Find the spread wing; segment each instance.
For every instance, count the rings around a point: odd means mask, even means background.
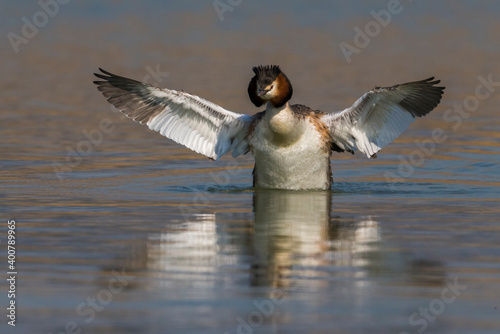
[[[94,74],[104,81],[93,81],[107,100],[129,118],[146,125],[166,137],[212,159],[216,160],[231,150],[233,157],[247,153],[249,149],[245,138],[253,117],[248,115],[240,114],[227,110],[211,102],[194,95],[178,91],[158,88],[138,81],[115,75],[100,68],[101,73]]]
[[[323,122],[329,127],[331,136],[336,147],[332,145],[337,151],[348,151],[353,153],[358,149],[369,157],[376,157],[376,153],[394,140],[418,117],[425,116],[439,104],[445,88],[436,86],[440,81],[432,77],[424,80],[396,85],[391,87],[376,87],[362,96],[350,107],[340,112],[327,114],[322,117]]]

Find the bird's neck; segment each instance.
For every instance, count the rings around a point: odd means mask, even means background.
[[[265,122],[268,129],[270,130],[268,139],[276,145],[281,146],[287,146],[296,141],[302,134],[304,130],[300,123],[300,119],[296,117],[293,111],[287,103],[281,107],[277,108],[268,102],[265,114]]]
[[[288,102],[284,104],[285,105],[279,107],[275,107],[271,101],[268,101],[266,105],[266,109],[265,114],[267,119],[269,120],[273,118],[274,116],[283,112],[284,113],[291,112],[291,110]]]

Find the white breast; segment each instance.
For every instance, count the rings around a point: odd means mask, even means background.
[[[249,141],[252,153],[255,159],[255,187],[260,187],[280,189],[329,189],[331,185],[331,178],[329,152],[324,146],[325,144],[316,128],[309,118],[297,119],[292,131],[291,129],[288,116],[282,116],[283,123],[274,117],[274,122],[264,119],[258,123]],[[278,133],[272,130],[280,130]]]

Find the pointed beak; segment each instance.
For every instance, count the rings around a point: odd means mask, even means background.
[[[270,91],[268,90],[262,90],[258,92],[258,96],[262,96],[268,93]]]

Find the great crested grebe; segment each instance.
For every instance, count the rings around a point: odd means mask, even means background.
[[[340,112],[326,113],[299,104],[289,105],[293,90],[290,81],[277,65],[253,67],[254,75],[248,86],[248,94],[253,104],[258,107],[266,104],[266,109],[252,116],[233,112],[197,96],[178,91],[158,88],[151,85],[116,75],[101,69],[101,73],[95,75],[104,81],[93,81],[108,101],[128,117],[156,131],[170,139],[214,160],[230,152],[235,157],[251,152],[255,159],[253,187],[283,189],[330,189],[332,182],[330,159],[331,151],[354,153],[357,149],[370,158],[376,157],[376,153],[394,140],[418,117],[425,116],[439,104],[444,88],[436,86],[440,81],[433,78],[383,88],[375,87],[360,98],[350,107]]]

